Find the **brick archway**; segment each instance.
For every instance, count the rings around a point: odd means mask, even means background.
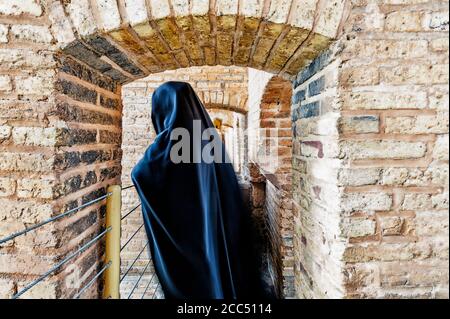
[[[57,102],[55,113],[59,121],[65,122],[64,128],[57,129],[58,135],[67,137],[56,150],[59,164],[54,168],[59,177],[57,184],[65,185],[63,194],[55,208],[60,211],[75,201],[65,201],[75,194],[83,194],[81,198],[103,194],[107,185],[118,182],[121,178],[121,124],[122,110],[120,89],[122,85],[158,72],[186,67],[209,65],[234,65],[261,69],[285,78],[293,78],[301,68],[307,65],[337,37],[344,14],[345,1],[298,1],[294,0],[272,1],[240,1],[236,0],[196,1],[135,1],[95,1],[81,0],[77,1],[53,1],[49,7],[49,17],[52,22],[53,32],[57,34],[61,49],[57,56],[58,68],[55,97]],[[203,97],[206,104],[220,106],[228,104],[237,109],[243,110],[245,100],[227,102],[214,100],[205,92]],[[72,180],[81,178],[71,190]],[[79,264],[92,262],[88,257]],[[235,99],[237,95],[233,94],[229,97]]]
[[[263,1],[259,0],[247,1],[232,0],[190,1],[184,0],[172,1],[164,0],[112,1],[108,0],[100,1],[79,0],[81,1],[64,1],[64,8],[56,1],[51,7],[50,17],[59,29],[64,53],[73,56],[99,71],[122,83],[131,81],[149,74],[167,70],[193,66],[212,65],[230,65],[247,66],[268,71],[286,77],[294,76],[332,42],[339,32],[344,15],[345,0],[322,1],[314,0],[303,1],[291,0]]]
[[[448,4],[444,1],[270,0],[26,0],[0,1],[0,198],[0,235],[5,236],[104,194],[106,185],[121,183],[121,86],[154,72],[194,65],[224,64],[250,66],[273,73],[292,81],[294,90],[291,111],[293,125],[292,140],[294,239],[294,270],[296,298],[345,298],[448,297]],[[100,203],[0,248],[0,295],[10,296],[96,234],[101,226],[105,207]],[[82,254],[72,268],[66,268],[23,297],[69,298],[77,291],[72,282],[86,283],[98,269],[102,248],[95,246]],[[99,293],[95,287],[86,296],[96,297]]]

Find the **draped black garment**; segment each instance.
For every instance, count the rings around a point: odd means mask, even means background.
[[[168,82],[159,87],[153,94],[152,103],[152,120],[157,136],[133,170],[132,179],[141,200],[145,227],[149,240],[154,266],[166,299],[232,299],[258,296],[260,288],[258,281],[258,268],[255,262],[250,214],[243,201],[239,184],[232,165],[228,163],[206,163],[202,158],[201,163],[173,163],[170,158],[171,147],[179,141],[170,139],[170,134],[176,127],[183,127],[189,131],[192,143],[193,133],[193,120],[201,120],[202,130],[214,127],[204,107],[190,85],[182,82]],[[203,146],[210,141],[202,141]],[[224,155],[224,145],[220,143]]]

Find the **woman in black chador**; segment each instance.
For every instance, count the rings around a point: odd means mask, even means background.
[[[202,134],[206,130],[214,127],[204,107],[190,85],[182,82],[168,82],[157,89],[152,98],[152,121],[157,134],[154,142],[146,151],[143,157],[132,171],[132,178],[141,199],[146,231],[149,239],[154,265],[166,298],[171,299],[233,299],[259,296],[260,290],[258,268],[255,258],[250,214],[243,202],[239,185],[232,164],[225,162],[204,160],[201,156],[195,160],[199,148],[194,146],[194,132],[200,124]],[[185,128],[189,133],[190,147],[181,149],[181,152],[188,151],[188,160],[177,164],[171,160],[171,150],[173,145],[179,143],[180,136],[172,141],[171,134],[176,128]],[[200,152],[211,141],[202,139]],[[225,155],[224,146],[220,141],[220,149]]]

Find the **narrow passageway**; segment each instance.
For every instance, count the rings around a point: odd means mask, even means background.
[[[266,73],[245,68],[216,66],[217,67],[195,67],[159,73],[125,85],[122,89],[123,116],[122,123],[122,182],[125,186],[131,183],[130,175],[131,171],[155,136],[150,117],[152,94],[157,87],[168,81],[184,81],[190,83],[204,104],[223,141],[240,181],[245,200],[252,211],[260,235],[257,249],[262,251],[263,259],[260,261],[266,289],[278,297],[293,296],[292,264],[288,267],[292,258],[292,243],[293,221],[289,206],[291,191],[290,179],[291,145],[291,122],[290,117],[291,83]],[[131,297],[139,298],[145,293],[144,298],[159,297],[154,293],[157,283],[152,266],[148,266],[148,254],[144,253],[135,261],[146,241],[145,230],[142,228],[121,254],[122,274],[129,271],[121,286],[121,295],[126,298],[133,291]],[[122,238],[123,244],[127,243],[143,222],[139,209],[122,222]],[[139,200],[135,191],[123,191],[123,212],[127,212],[135,207]],[[260,183],[251,177],[249,165],[260,170]],[[267,197],[257,193],[261,182],[267,185]],[[259,155],[249,157],[250,146],[258,148]],[[268,175],[275,177],[276,181],[265,181]],[[267,81],[266,85],[253,86],[262,81]],[[145,269],[145,274],[135,288],[135,286]],[[269,150],[262,147],[267,143],[271,144]],[[150,291],[144,291],[148,282]]]

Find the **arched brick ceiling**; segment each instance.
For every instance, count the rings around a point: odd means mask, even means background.
[[[208,109],[220,109],[245,114],[248,110],[247,102],[248,98],[248,68],[232,66],[205,66],[201,67],[193,67],[167,71],[150,75],[125,87],[141,86],[145,86],[147,94],[151,94],[159,86],[163,83],[169,81],[182,81],[190,83],[202,101]]]
[[[247,66],[263,70],[286,77],[294,75],[328,46],[332,40],[336,37],[344,16],[347,0],[85,0],[63,0],[63,11],[56,5],[51,7],[50,17],[53,23],[54,33],[59,34],[60,42],[65,43],[64,52],[71,55],[123,84],[152,73],[192,66],[215,65],[228,65]]]

